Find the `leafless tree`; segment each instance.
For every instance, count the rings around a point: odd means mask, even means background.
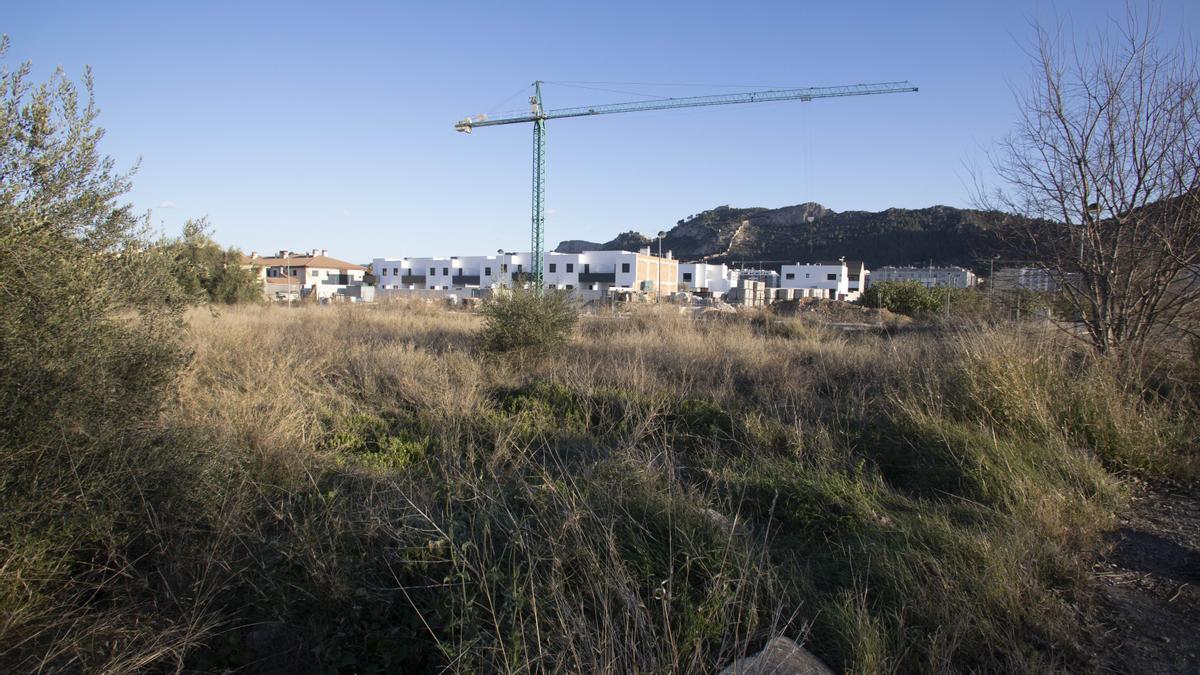
[[[1069,43],[1043,25],[1036,25],[1036,42],[1030,53],[1036,67],[1029,87],[1016,93],[1021,114],[1015,131],[1001,143],[991,162],[1005,186],[985,200],[990,206],[1022,217],[1008,219],[1001,231],[1007,242],[1043,264],[1086,329],[1086,337],[1098,352],[1140,356],[1159,336],[1195,334],[1200,286],[1200,116],[1195,50],[1182,42],[1166,46],[1152,14],[1129,9],[1123,23],[1083,48]]]

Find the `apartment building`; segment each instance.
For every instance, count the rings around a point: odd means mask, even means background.
[[[478,295],[485,289],[528,287],[531,255],[526,252],[508,252],[490,256],[376,258],[373,262],[379,288],[383,294],[423,291],[443,294]],[[588,251],[580,253],[545,252],[543,259],[543,281],[546,288],[573,291],[583,299],[599,299],[621,290],[645,292],[666,295],[678,291],[678,262],[669,254],[659,259],[644,248],[641,252],[619,251]]]
[[[1014,290],[1018,289],[1045,292],[1057,292],[1060,288],[1059,284],[1047,270],[1039,268],[1013,268],[996,269],[990,282],[996,290]],[[1072,275],[1068,275],[1068,283],[1072,283]]]
[[[859,279],[855,285],[855,290],[851,292],[850,275],[850,267],[844,260],[835,262],[799,263],[780,266],[780,288],[801,290],[798,295],[805,297],[820,297],[841,300],[856,300],[861,292],[858,287],[868,273],[862,263],[857,263]]]
[[[282,250],[271,256],[261,256],[255,253],[243,257],[243,265],[257,270],[267,298],[273,300],[294,300],[308,298],[319,300],[342,299],[370,299],[370,290],[362,284],[367,268],[330,257],[326,249],[314,249],[306,254]]]
[[[679,290],[704,294],[709,294],[716,298],[723,297],[732,289],[737,287],[740,276],[738,270],[732,269],[724,264],[698,263],[680,263],[678,267],[679,271]]]
[[[977,282],[976,275],[970,270],[955,266],[928,266],[924,267],[912,266],[885,266],[873,271],[871,275],[871,283],[879,283],[887,281],[916,281],[929,288],[938,287],[967,288],[975,286]]]

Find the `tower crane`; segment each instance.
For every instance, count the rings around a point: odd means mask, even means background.
[[[829,87],[778,89],[741,93],[657,99],[546,110],[543,105],[541,93],[542,80],[533,83],[534,93],[529,99],[530,112],[504,115],[490,118],[485,115],[469,116],[453,125],[456,131],[470,133],[476,128],[512,124],[533,123],[533,176],[530,278],[534,288],[540,290],[543,284],[543,271],[546,165],[546,120],[632,112],[710,106],[797,100],[803,102],[815,99],[895,93],[915,92],[919,89],[906,81]]]

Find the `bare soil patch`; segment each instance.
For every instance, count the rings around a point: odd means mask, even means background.
[[[1093,565],[1096,600],[1096,629],[1091,636],[1102,670],[1109,672],[1170,673],[1200,673],[1200,495],[1197,486],[1168,483],[1136,484],[1128,511],[1121,518],[1119,528],[1107,538],[1107,545]]]

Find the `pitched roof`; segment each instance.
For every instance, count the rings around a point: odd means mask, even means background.
[[[254,258],[243,256],[243,264],[250,265],[256,265],[264,267],[313,267],[355,271],[366,271],[365,267],[326,256],[320,255],[315,256],[309,255],[295,255],[284,258],[271,256],[261,256]]]

